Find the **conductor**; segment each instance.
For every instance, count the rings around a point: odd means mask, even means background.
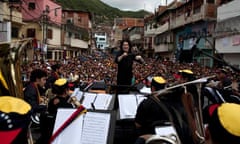
[[[133,71],[132,65],[133,67],[133,62],[136,61],[142,63],[144,63],[144,59],[139,55],[132,53],[132,46],[130,41],[128,40],[123,40],[120,45],[120,51],[118,52],[116,56],[115,61],[118,65],[117,80],[118,89],[118,93],[127,93],[129,92],[129,88],[131,85],[133,74],[132,69]]]

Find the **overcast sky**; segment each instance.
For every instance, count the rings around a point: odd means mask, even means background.
[[[100,0],[103,2],[113,7],[118,8],[122,10],[126,10],[137,11],[143,9],[148,10],[146,11],[154,12],[154,9],[158,7],[158,5],[166,5],[166,2],[169,3],[173,1],[174,0]]]

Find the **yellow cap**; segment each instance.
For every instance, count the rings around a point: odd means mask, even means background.
[[[159,76],[155,76],[154,78],[153,76],[153,80],[157,83],[160,84],[165,84],[166,82],[166,81],[163,77]]]
[[[67,79],[63,78],[61,78],[57,79],[54,83],[54,85],[61,86],[65,85],[67,83]]]
[[[240,136],[240,106],[239,104],[231,103],[223,103],[218,109],[218,117],[221,124],[223,128],[231,134],[238,137]]]
[[[0,111],[6,113],[14,112],[20,114],[25,115],[23,114],[27,114],[31,109],[31,106],[26,102],[23,100],[22,99],[10,96],[1,96],[0,99]]]
[[[189,74],[193,74],[193,72],[191,70],[187,69],[182,69],[184,70],[179,70],[179,72]]]

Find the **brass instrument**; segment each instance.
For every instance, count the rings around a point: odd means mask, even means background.
[[[20,63],[21,63],[20,59],[22,54],[22,50],[26,47],[31,47],[31,44],[32,40],[30,37],[29,39],[25,39],[9,42],[4,43],[0,43],[0,87],[0,96],[8,95],[16,97],[23,98],[23,87],[21,78]]]
[[[164,109],[165,112],[169,115],[169,119],[171,123],[172,123],[176,130],[178,129],[178,132],[182,132],[189,133],[191,136],[192,141],[191,143],[197,144],[201,144],[205,142],[204,135],[204,129],[202,113],[201,95],[201,91],[202,83],[204,83],[208,81],[208,80],[216,76],[214,75],[215,76],[211,76],[195,80],[180,84],[170,87],[157,91],[156,91],[151,94],[157,95],[160,99],[159,103],[158,101],[160,107]],[[178,100],[175,104],[179,105],[176,108],[175,106],[170,104],[163,101],[169,98],[166,96],[171,96],[171,90],[172,90],[179,87],[183,87],[184,91],[181,95],[177,95],[180,93],[175,93],[175,98],[178,98]],[[186,86],[192,84],[196,85],[198,96],[199,97],[194,97],[194,95],[187,91],[187,90]],[[184,136],[180,134],[179,138],[182,140],[185,139],[189,139],[189,134],[188,136]],[[189,141],[183,141],[185,142],[182,141],[182,143],[189,143]],[[170,93],[170,95],[167,94]],[[175,127],[177,126],[178,128]]]

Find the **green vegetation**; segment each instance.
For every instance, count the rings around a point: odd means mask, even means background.
[[[69,9],[85,11],[90,12],[92,15],[92,17],[96,24],[101,23],[108,21],[108,22],[112,22],[114,18],[121,17],[129,17],[138,18],[142,18],[146,15],[150,13],[149,12],[142,10],[134,12],[135,11],[123,11],[117,8],[112,7],[104,3],[100,0],[57,0],[58,3],[62,4],[62,7],[65,9]]]

